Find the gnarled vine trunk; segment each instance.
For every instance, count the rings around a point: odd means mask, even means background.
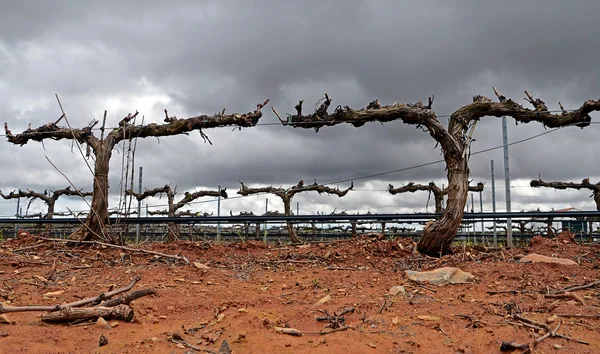
[[[298,244],[302,243],[302,242],[297,235],[293,224],[291,221],[287,221],[286,225],[290,240],[292,244]],[[284,213],[287,217],[291,215],[291,198],[282,198],[284,206]]]
[[[467,154],[463,151],[461,155],[450,153],[445,153],[444,156],[448,169],[447,175],[448,179],[448,186],[447,188],[448,196],[446,208],[441,217],[425,227],[418,244],[418,249],[421,253],[436,257],[450,252],[450,246],[461,224],[464,213],[464,209],[468,198],[468,193],[469,183],[468,178],[469,174]]]
[[[113,242],[113,239],[107,231],[109,221],[108,206],[109,185],[108,180],[108,176],[110,160],[112,153],[112,147],[104,143],[100,143],[95,150],[95,166],[93,188],[91,205],[91,209],[83,227],[78,230],[71,235],[70,239],[84,240],[101,239],[106,241]]]

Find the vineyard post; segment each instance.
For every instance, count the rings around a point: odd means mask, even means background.
[[[20,216],[20,198],[18,198],[17,200],[16,213],[15,215],[17,222],[18,220]],[[15,225],[15,234],[14,238],[17,239],[17,236],[19,224],[17,223]]]
[[[139,178],[138,189],[138,193],[142,194],[142,176],[143,168],[141,165],[139,168]],[[141,225],[138,223],[136,227],[136,244],[139,244],[140,235],[141,231]],[[141,216],[141,200],[138,200],[138,204],[137,208],[138,218],[142,217]]]
[[[498,247],[497,236],[497,227],[495,215],[496,211],[495,185],[494,164],[494,160],[491,160],[491,177],[492,205],[492,211],[494,215],[493,222],[493,245],[494,247]]]
[[[217,223],[217,242],[220,242],[221,240],[221,224],[219,220]],[[217,217],[220,217],[220,200],[221,202],[220,195],[217,198]],[[220,184],[218,187],[219,192],[221,189]]]

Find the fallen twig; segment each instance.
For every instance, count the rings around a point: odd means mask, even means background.
[[[275,327],[274,326],[274,330],[279,333],[291,335],[296,336],[302,336],[303,334],[302,332],[294,328]]]
[[[555,316],[560,317],[581,318],[585,318],[600,319],[600,314],[554,314]]]
[[[567,336],[559,334],[555,332],[560,328],[561,324],[558,325],[555,330],[552,330],[548,324],[542,323],[529,319],[517,314],[513,314],[512,317],[526,324],[533,325],[542,329],[546,331],[545,335],[536,339],[535,343],[538,344],[545,339],[549,337],[556,337],[565,339],[570,340],[571,338]]]
[[[193,345],[184,340],[180,340],[172,338],[169,338],[169,341],[174,342],[172,343],[180,344],[184,346],[192,349],[195,350],[208,353],[216,354],[216,352],[208,349],[203,348],[196,346]]]
[[[24,247],[18,249],[12,250],[10,250],[14,253],[26,250],[29,250],[41,247],[42,245],[43,247],[43,243],[35,245]]]
[[[337,267],[331,266],[326,268],[328,270],[345,270],[352,271],[363,270],[358,268],[344,267]]]
[[[64,309],[73,307],[77,307],[89,304],[98,303],[111,297],[115,295],[129,291],[141,278],[137,275],[127,286],[120,288],[104,293],[102,293],[95,297],[91,297],[67,304],[63,304],[51,306],[44,306],[36,305],[16,307],[7,307],[0,304],[0,313],[16,312],[35,311],[44,311],[48,312],[53,311],[59,311]]]
[[[426,286],[417,281],[411,280],[410,281],[411,283],[424,289],[431,291],[435,293],[438,291],[434,289]]]
[[[98,306],[111,307],[116,306],[122,304],[129,304],[133,301],[141,297],[157,294],[155,290],[151,288],[146,288],[148,289],[139,290],[126,294],[120,297],[104,301],[97,305]]]
[[[66,243],[87,244],[94,244],[128,251],[145,253],[154,255],[166,258],[170,258],[180,260],[186,263],[186,264],[190,264],[190,261],[184,256],[171,255],[160,252],[148,250],[116,245],[108,243],[97,241],[83,241],[62,239],[50,238],[38,238],[42,240]]]
[[[559,294],[545,294],[544,297],[547,298],[551,298],[572,299],[577,301],[582,305],[586,305],[585,301],[581,297],[576,294],[568,292],[567,293]]]
[[[586,284],[582,285],[569,286],[557,291],[556,294],[560,293],[572,291],[581,290],[591,288],[600,285],[600,280],[598,280],[591,283]]]

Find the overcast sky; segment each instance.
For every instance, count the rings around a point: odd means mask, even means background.
[[[170,183],[180,191],[224,187],[234,197],[241,181],[248,185],[290,186],[300,181],[325,183],[355,179],[356,188],[344,198],[314,194],[297,195],[301,213],[341,211],[387,213],[425,211],[427,192],[392,196],[385,192],[387,184],[446,182],[443,163],[364,179],[360,177],[440,160],[441,154],[428,134],[400,122],[368,124],[358,129],[351,126],[326,127],[319,131],[279,126],[270,106],[282,114],[292,113],[298,100],[304,100],[306,112],[327,92],[334,104],[361,108],[377,97],[382,103],[427,101],[427,97],[435,93],[434,111],[443,118],[479,94],[495,98],[491,87],[527,106],[523,90],[543,99],[551,109],[558,109],[558,100],[568,109],[578,108],[585,100],[600,98],[598,1],[537,0],[510,5],[496,1],[322,1],[252,0],[190,1],[2,1],[0,31],[0,114],[14,133],[56,120],[61,114],[54,95],[58,94],[73,126],[85,126],[108,110],[107,126],[113,127],[129,112],[139,111],[147,122],[162,122],[164,108],[177,117],[216,113],[225,107],[228,112],[249,112],[267,98],[271,99],[259,126],[238,131],[227,128],[205,131],[214,145],[205,144],[199,134],[138,141],[134,165],[144,167],[144,187],[152,188]],[[600,182],[597,154],[598,123],[583,129],[568,127],[510,147],[513,210],[575,207],[586,210],[596,209],[588,191],[556,191],[528,188],[529,181],[541,174],[544,180],[580,181],[584,176]],[[21,147],[8,143],[3,137],[0,142],[1,190],[6,193],[17,188],[38,190],[64,188],[70,184],[45,158],[49,159],[78,187],[91,191],[92,177],[77,149],[69,141],[34,143]],[[504,177],[502,149],[471,156],[472,179],[486,183],[483,195],[484,210],[491,210],[490,160],[495,160],[497,210],[504,210]],[[502,145],[501,119],[489,117],[478,124],[472,149],[476,151]],[[221,213],[245,211],[265,212],[265,195],[223,200]],[[110,165],[111,207],[118,206],[122,156],[120,146]],[[547,131],[539,124],[516,125],[509,118],[509,141],[515,142]],[[57,202],[57,210],[86,208],[85,202],[64,199]],[[15,201],[0,200],[0,215],[15,215]],[[206,202],[189,206],[199,211],[216,212],[216,202]],[[284,210],[279,200],[269,196],[269,210]],[[43,205],[35,202],[29,213],[40,211]],[[148,200],[149,205],[164,204],[165,199]]]

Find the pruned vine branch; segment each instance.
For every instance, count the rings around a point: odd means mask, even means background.
[[[560,182],[556,181],[550,182],[545,182],[540,178],[537,180],[533,180],[530,182],[530,186],[535,188],[544,187],[552,188],[560,190],[573,189],[581,190],[582,189],[587,189],[592,191],[592,196],[596,205],[597,210],[600,211],[600,182],[595,184],[591,183],[589,178],[586,178],[581,181],[581,183],[565,182]]]
[[[347,189],[341,190],[338,188],[333,188],[323,185],[318,184],[315,180],[314,184],[306,185],[302,179],[295,186],[285,189],[280,187],[278,188],[270,186],[269,187],[249,188],[240,180],[241,187],[237,194],[244,196],[255,194],[267,193],[275,195],[282,199],[284,206],[284,215],[292,215],[291,208],[291,199],[298,193],[310,191],[314,191],[320,194],[325,193],[335,195],[339,197],[345,196],[348,192],[354,188],[353,181]],[[292,243],[299,243],[301,242],[296,233],[292,222],[288,222],[287,225],[288,232]]]
[[[419,191],[426,191],[431,192],[434,196],[436,213],[443,213],[443,199],[448,193],[447,187],[442,189],[443,188],[438,187],[433,181],[426,185],[422,184],[416,184],[410,181],[407,185],[400,187],[396,188],[390,183],[388,187],[388,192],[393,195],[410,192],[413,193]],[[480,192],[484,190],[484,185],[481,181],[476,185],[467,187],[469,192]]]
[[[185,191],[183,198],[177,202],[175,202],[176,189],[172,189],[169,185],[164,185],[166,186],[156,188],[139,193],[134,192],[130,189],[125,191],[126,195],[130,195],[134,197],[139,201],[161,194],[166,194],[168,207],[167,210],[153,211],[148,213],[152,215],[168,215],[169,217],[173,217],[186,215],[191,215],[191,211],[181,213],[177,213],[178,210],[196,199],[207,196],[228,198],[228,196],[225,188],[217,191],[215,190],[202,190],[190,193]],[[171,223],[168,228],[168,241],[171,242],[177,238],[179,234],[179,226],[173,223]]]
[[[13,191],[8,194],[5,194],[0,191],[0,196],[5,199],[30,198],[30,205],[34,200],[39,199],[45,202],[48,207],[48,212],[44,215],[39,215],[46,219],[52,219],[55,214],[54,211],[55,204],[59,197],[64,195],[67,196],[76,196],[85,197],[92,196],[92,192],[83,192],[80,190],[72,190],[69,185],[67,188],[50,191],[46,190],[42,193],[30,190],[24,191],[20,189],[17,191]]]

